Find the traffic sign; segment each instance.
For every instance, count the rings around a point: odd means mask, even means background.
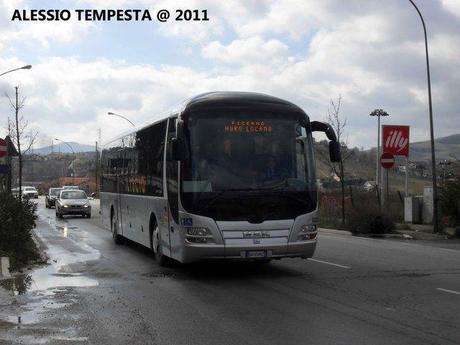
[[[384,152],[381,156],[380,160],[381,164],[381,166],[385,169],[390,169],[394,166],[395,162],[394,156],[390,153]]]
[[[5,140],[0,138],[0,158],[7,156],[7,144]]]

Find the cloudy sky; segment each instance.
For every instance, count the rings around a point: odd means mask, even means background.
[[[156,119],[185,99],[202,92],[217,90],[236,90],[261,92],[287,99],[301,106],[313,119],[325,121],[330,100],[342,96],[342,115],[348,119],[346,134],[349,144],[366,148],[376,144],[376,119],[367,116],[374,108],[384,108],[390,115],[383,123],[411,125],[411,141],[428,140],[428,114],[423,33],[420,19],[408,0],[233,0],[219,1],[213,0],[101,1],[40,1],[0,0],[0,73],[27,64],[33,64],[32,70],[14,72],[0,77],[0,138],[6,134],[7,117],[13,113],[5,94],[14,95],[14,86],[19,85],[21,94],[26,97],[23,115],[40,134],[39,146],[49,145],[53,137],[90,144],[97,140],[97,129],[102,128],[103,141],[127,129],[129,124],[121,119],[105,115],[109,111],[123,114],[138,125]],[[432,74],[433,101],[436,137],[460,133],[460,119],[458,107],[460,88],[460,0],[417,0],[427,24]],[[87,8],[106,9],[109,2],[112,8],[149,8],[153,13],[160,9],[208,9],[209,22],[78,22],[75,15],[67,22],[11,21],[14,10],[49,8],[64,9]]]

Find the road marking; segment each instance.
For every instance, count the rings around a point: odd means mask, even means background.
[[[334,266],[346,269],[351,269],[351,267],[338,264],[330,262],[319,260],[311,258],[308,259],[308,260],[316,262],[325,264]]]
[[[437,290],[449,293],[460,295],[460,292],[452,290],[445,289],[441,288],[436,288]]]

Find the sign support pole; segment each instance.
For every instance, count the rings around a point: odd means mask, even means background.
[[[387,205],[388,189],[387,182],[388,184],[388,177],[387,179],[388,173],[388,169],[383,169],[382,180],[382,186],[381,190],[382,192],[381,194],[382,206],[385,211]]]
[[[408,168],[409,170],[408,162],[408,158],[406,155],[405,162],[405,197],[407,197],[409,196],[408,189]]]
[[[386,169],[386,200],[388,205],[390,204],[389,199],[389,173],[390,169]]]

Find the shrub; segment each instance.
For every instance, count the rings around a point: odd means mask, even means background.
[[[440,199],[440,203],[442,215],[447,218],[447,223],[452,226],[460,224],[460,179],[453,181],[448,181],[445,185],[441,192]]]
[[[348,224],[349,230],[354,234],[381,234],[394,232],[396,227],[391,217],[385,213],[380,211],[377,204],[367,203],[359,203],[359,205],[355,205],[354,209],[350,212]]]
[[[36,205],[27,199],[22,201],[8,193],[0,193],[0,256],[6,256],[10,257],[11,270],[17,270],[25,266],[31,261],[37,260],[40,257],[31,233],[32,229],[35,225],[36,215]]]

